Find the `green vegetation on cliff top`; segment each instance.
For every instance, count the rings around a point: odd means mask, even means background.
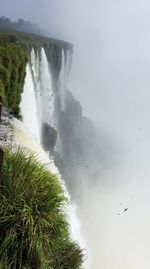
[[[21,94],[23,90],[24,81],[25,75],[26,64],[30,56],[31,49],[40,50],[43,46],[46,53],[53,72],[53,77],[57,79],[61,65],[62,58],[61,55],[62,47],[66,52],[68,49],[72,52],[72,45],[66,42],[56,40],[45,37],[37,36],[39,35],[28,34],[17,32],[6,32],[1,31],[0,34],[0,93],[2,100],[3,105],[12,109],[15,116],[19,117],[19,106],[21,99]]]
[[[77,243],[73,241],[70,237],[68,224],[66,220],[66,216],[63,209],[67,202],[62,189],[56,177],[52,174],[33,157],[25,154],[20,148],[15,153],[11,150],[5,149],[5,155],[2,173],[0,180],[0,234],[0,269],[80,269],[83,259],[83,255],[81,250]]]

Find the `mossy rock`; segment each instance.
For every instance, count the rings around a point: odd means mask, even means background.
[[[57,140],[57,133],[56,129],[52,127],[48,124],[47,123],[43,123],[42,130],[42,143],[45,151],[53,151]]]

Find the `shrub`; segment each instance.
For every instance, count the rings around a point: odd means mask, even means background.
[[[10,107],[13,111],[15,116],[19,117],[19,106],[21,98],[21,94],[23,90],[24,81],[25,75],[25,71],[27,59],[27,55],[25,50],[20,46],[16,44],[8,43],[4,41],[0,43],[0,94],[2,98],[3,105]]]
[[[77,243],[72,241],[69,234],[69,226],[65,215],[63,209],[67,202],[62,189],[55,175],[51,174],[44,165],[41,164],[32,156],[27,155],[22,149],[19,149],[15,152],[9,149],[5,149],[5,154],[0,185],[0,247],[0,269],[51,269],[77,269],[81,268],[83,256],[80,248]]]

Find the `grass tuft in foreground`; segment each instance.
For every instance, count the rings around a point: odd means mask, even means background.
[[[21,148],[14,153],[11,150],[5,149],[5,155],[0,185],[0,265],[0,269],[69,269],[80,269],[83,259],[83,255],[81,250],[77,243],[71,240],[69,234],[69,227],[64,213],[62,208],[67,202],[57,178],[52,174],[32,156],[27,156]]]

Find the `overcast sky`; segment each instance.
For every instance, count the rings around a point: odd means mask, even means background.
[[[39,1],[33,0],[32,1],[26,0],[18,1],[20,0],[1,0],[0,7],[0,14],[3,15],[8,16],[14,19],[18,18],[22,18],[36,22],[43,26],[48,28],[55,27],[54,31],[55,30],[67,36],[73,36],[73,32],[78,33],[86,31],[90,31],[92,29],[99,32],[116,32],[121,31],[126,32],[131,31],[141,31],[149,29],[150,23],[149,16],[150,8],[150,4],[148,0],[125,0],[127,1],[119,0],[76,0],[37,0]]]

